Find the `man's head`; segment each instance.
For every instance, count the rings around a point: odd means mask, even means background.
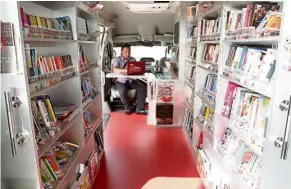
[[[125,59],[128,59],[130,56],[130,52],[131,54],[130,49],[130,45],[128,43],[124,43],[121,48],[122,57]]]

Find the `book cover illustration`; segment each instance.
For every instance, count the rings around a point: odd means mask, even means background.
[[[156,121],[158,125],[169,125],[173,124],[173,108],[174,110],[173,104],[157,104],[156,107]]]
[[[157,97],[157,102],[160,103],[169,103],[173,102],[174,85],[175,84],[170,82],[166,82],[164,83],[158,83],[156,84],[157,90],[156,89]]]

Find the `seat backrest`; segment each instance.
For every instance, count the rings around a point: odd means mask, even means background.
[[[147,62],[155,62],[155,59],[151,57],[144,57],[140,59],[140,61]]]

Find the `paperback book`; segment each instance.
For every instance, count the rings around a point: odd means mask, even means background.
[[[172,104],[168,104],[158,103],[156,106],[156,121],[158,125],[169,125],[173,124],[173,117],[174,105]]]
[[[156,85],[157,89],[156,90],[157,98],[157,102],[160,103],[169,103],[173,102],[174,85],[174,83],[172,82],[158,82]]]

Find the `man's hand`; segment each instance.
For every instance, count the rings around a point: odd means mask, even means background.
[[[127,75],[127,69],[121,69],[120,72],[120,74],[125,75]]]
[[[127,69],[122,69],[114,67],[113,70],[114,73],[118,74],[127,75]]]

